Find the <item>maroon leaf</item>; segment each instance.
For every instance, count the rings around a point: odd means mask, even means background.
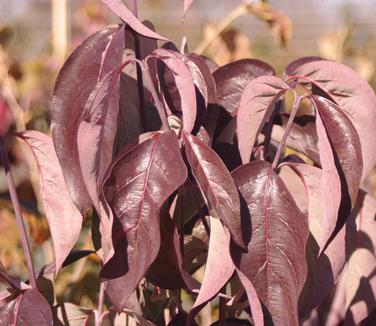
[[[114,68],[118,68],[110,71],[105,75],[100,74],[100,80],[90,95],[83,110],[78,127],[77,136],[77,146],[79,161],[83,179],[92,202],[99,213],[99,194],[101,190],[103,178],[106,171],[111,163],[113,156],[114,139],[116,133],[117,119],[119,108],[119,76],[121,69],[122,55],[124,47],[124,29],[122,26],[109,43],[105,62],[110,66],[109,69]]]
[[[235,267],[230,254],[230,242],[231,238],[229,233],[223,225],[221,221],[211,216],[210,221],[211,226],[210,231],[209,248],[204,278],[197,298],[189,315],[192,320],[200,309],[217,294],[228,281],[232,275],[235,269]]]
[[[137,33],[146,37],[162,40],[167,40],[165,37],[161,36],[142,24],[127,8],[122,2],[121,0],[102,0],[102,2],[106,4],[113,12],[115,14],[123,20],[127,24]]]
[[[118,46],[120,42],[113,43],[112,41],[120,28],[108,27],[93,35],[81,44],[70,56],[59,73],[56,81],[52,100],[51,113],[51,124],[52,134],[57,156],[63,169],[64,177],[67,183],[68,189],[73,200],[84,216],[91,205],[91,201],[82,176],[78,153],[78,140],[77,138],[78,126],[87,101],[92,92],[101,78],[109,72],[118,67],[118,58],[114,58],[113,54],[118,52],[112,48],[113,45]]]
[[[162,288],[174,290],[182,288],[194,289],[199,287],[199,285],[183,268],[183,259],[180,248],[179,235],[168,211],[166,208],[162,208],[160,217],[161,239],[161,245],[157,256],[147,272],[147,277],[153,284]]]
[[[181,54],[170,50],[162,49],[158,49],[149,57],[151,58],[155,57],[163,62],[170,70],[173,74],[177,90],[178,90],[181,102],[181,108],[183,116],[183,127],[187,132],[191,132],[194,126],[196,118],[197,112],[195,88],[194,80],[191,72]]]
[[[274,69],[268,64],[262,61],[255,59],[243,59],[226,65],[219,68],[214,72],[213,76],[216,83],[218,95],[218,102],[232,117],[236,116],[241,96],[248,83],[257,77],[275,75]]]
[[[306,56],[308,57],[303,57],[295,60],[289,63],[285,69],[285,74],[286,76],[290,76],[294,74],[297,69],[304,64],[315,61],[322,60],[324,60],[320,57],[316,56]]]
[[[274,105],[280,96],[291,88],[281,79],[273,76],[261,76],[251,81],[245,88],[241,96],[240,102],[237,114],[237,127],[238,145],[243,164],[249,162],[255,140],[257,136],[264,124],[270,116],[274,108]]]
[[[322,190],[326,199],[324,202],[324,213],[330,226],[327,230],[329,233],[327,239],[335,229],[344,225],[346,219],[349,215],[353,206],[354,206],[361,179],[363,166],[359,138],[351,122],[336,104],[324,98],[316,96],[312,96],[313,103],[318,113],[316,116],[316,125],[318,137],[318,145],[322,170]]]
[[[82,224],[82,215],[72,201],[67,188],[59,162],[57,158],[52,140],[48,135],[35,131],[26,131],[19,135],[29,144],[36,158],[39,169],[39,173],[41,196],[45,212],[49,225],[54,247],[56,269],[56,274],[78,239]]]
[[[270,314],[271,322],[277,325],[293,325],[298,324],[298,317],[297,302],[307,274],[307,267],[305,261],[305,247],[309,232],[306,218],[297,205],[281,179],[273,171],[270,164],[264,161],[256,161],[239,168],[233,172],[233,176],[246,206],[242,213],[250,220],[249,235],[251,239],[248,245],[248,253],[234,252],[234,258],[237,266],[253,284],[261,301],[267,308]]]
[[[362,180],[367,176],[374,165],[376,161],[376,130],[374,127],[376,124],[376,97],[374,91],[366,81],[350,68],[341,64],[324,60],[309,62],[298,67],[292,75],[296,76],[300,82],[305,83],[310,82],[329,98],[335,101],[353,124],[358,134],[362,150],[363,166]]]
[[[40,292],[36,289],[31,289],[21,293],[13,299],[7,302],[0,307],[0,325],[29,326],[52,326],[53,324],[52,313],[49,304]]]
[[[210,215],[218,218],[229,228],[231,235],[235,242],[241,247],[245,248],[244,240],[242,236],[242,232],[240,216],[240,207],[239,196],[234,182],[230,174],[222,161],[213,150],[196,137],[190,134],[183,133],[183,136],[186,154],[194,176],[201,189],[207,201]]]
[[[186,167],[180,155],[178,139],[173,131],[163,132],[157,132],[146,135],[139,144],[126,147],[115,160],[110,170],[109,178],[105,181],[104,192],[109,204],[114,214],[113,239],[115,253],[112,259],[102,269],[102,277],[109,280],[106,292],[110,300],[119,310],[126,305],[128,299],[149,267],[157,256],[160,246],[159,213],[162,205],[166,200],[187,178],[187,172]]]
[[[376,223],[375,219],[376,211],[376,200],[369,195],[362,193],[359,197],[359,210],[356,221],[357,225],[356,243],[356,247],[354,251],[351,255],[347,265],[346,290],[346,305],[347,311],[345,324],[351,325],[358,324],[367,317],[371,310],[376,309],[376,303],[375,299],[376,295],[376,241],[375,237],[376,231]]]

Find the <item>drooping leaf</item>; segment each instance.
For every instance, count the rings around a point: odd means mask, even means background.
[[[156,49],[149,58],[156,58],[162,61],[168,68],[172,72],[178,93],[179,93],[181,104],[181,108],[183,119],[183,127],[187,132],[191,132],[195,124],[197,112],[195,87],[194,80],[191,72],[185,61],[183,60],[183,56],[177,52],[165,49]]]
[[[362,180],[367,176],[374,165],[376,161],[376,131],[374,127],[376,123],[376,97],[374,91],[366,81],[350,68],[344,65],[330,61],[324,60],[319,60],[306,63],[298,67],[291,75],[296,77],[300,83],[304,83],[311,82],[323,94],[337,103],[339,107],[347,116],[354,126],[359,138],[362,150],[363,166]]]
[[[219,218],[228,228],[234,241],[243,249],[245,245],[242,233],[240,214],[240,207],[239,196],[234,182],[230,174],[224,164],[215,152],[209,147],[196,137],[190,134],[183,133],[186,154],[194,176],[201,189],[206,199],[208,206],[210,215]]]
[[[349,325],[358,324],[367,317],[370,312],[376,308],[376,242],[375,238],[376,230],[376,223],[375,219],[376,211],[376,200],[367,194],[361,193],[358,198],[360,207],[358,213],[356,221],[357,225],[356,244],[355,250],[351,255],[347,266],[346,289],[346,305],[347,311],[345,324]]]
[[[274,105],[281,95],[291,88],[281,79],[273,76],[261,76],[251,81],[245,88],[241,96],[240,102],[237,114],[237,127],[238,145],[243,164],[249,162],[255,140],[258,134],[274,109]]]
[[[26,141],[31,148],[36,158],[39,169],[39,176],[42,202],[49,225],[54,247],[56,270],[57,273],[78,239],[82,224],[82,215],[73,202],[68,191],[58,159],[56,155],[52,139],[48,136],[42,133],[35,131],[25,131],[19,136]]]
[[[78,141],[77,136],[79,123],[87,101],[90,95],[101,78],[109,72],[117,68],[118,58],[114,58],[113,54],[117,52],[110,47],[115,36],[119,31],[118,27],[108,27],[93,35],[83,42],[70,56],[59,73],[56,81],[52,99],[51,112],[51,126],[52,134],[57,156],[61,165],[68,188],[70,194],[74,202],[83,214],[84,216],[91,205],[91,201],[82,176],[78,152]],[[120,44],[117,41],[116,46]]]
[[[222,66],[215,71],[213,75],[216,84],[218,96],[218,102],[232,117],[236,116],[240,101],[241,96],[248,83],[259,76],[268,76],[275,75],[274,69],[268,64],[262,61],[255,59],[244,59]]]
[[[183,268],[183,257],[180,248],[179,235],[170,215],[167,209],[164,206],[161,210],[160,218],[161,238],[161,245],[158,254],[156,258],[149,268],[146,277],[155,285],[165,289],[175,290],[183,288],[194,289],[199,287],[199,285]]]
[[[165,37],[161,36],[142,24],[129,10],[123,3],[121,0],[102,0],[102,2],[106,4],[113,12],[113,13],[119,17],[127,24],[137,33],[146,37],[162,40],[167,40]]]
[[[114,36],[108,45],[108,49],[105,56],[107,60],[103,62],[109,65],[109,69],[118,68],[110,71],[106,74],[101,73],[99,76],[100,80],[91,93],[85,105],[84,109],[80,118],[77,133],[77,146],[79,162],[83,179],[92,202],[99,213],[99,192],[100,194],[103,178],[105,173],[111,163],[113,156],[114,139],[116,133],[117,119],[119,108],[119,80],[120,68],[124,46],[124,30],[123,25]]]
[[[200,309],[217,294],[228,281],[232,275],[235,269],[235,267],[230,254],[230,242],[231,238],[229,233],[223,225],[221,221],[218,219],[211,217],[210,222],[211,227],[210,229],[209,250],[204,277],[198,296],[189,315],[190,319],[193,319]]]
[[[313,96],[312,101],[317,111],[316,120],[316,125],[318,137],[318,145],[322,170],[322,190],[325,197],[324,213],[329,224],[327,240],[332,233],[336,229],[343,226],[355,203],[356,198],[360,185],[363,168],[360,141],[352,123],[341,110],[337,105],[326,99],[318,96]]]
[[[48,303],[41,293],[36,289],[31,289],[22,292],[14,298],[0,306],[0,325],[35,326],[52,326],[53,324],[52,312]]]
[[[242,214],[248,221],[247,230],[250,241],[248,245],[248,252],[243,253],[238,250],[232,252],[236,265],[253,284],[261,301],[267,308],[270,316],[266,316],[267,323],[273,323],[277,325],[298,325],[298,298],[303,287],[307,273],[307,266],[305,262],[305,248],[309,231],[306,217],[300,210],[283,182],[272,169],[270,164],[264,161],[256,161],[236,169],[232,174],[241,194],[241,198],[244,203]]]
[[[149,267],[157,256],[160,246],[159,212],[166,199],[187,179],[187,169],[181,157],[177,136],[172,130],[164,133],[158,132],[149,134],[137,145],[131,145],[125,148],[118,156],[112,165],[104,186],[104,192],[108,202],[114,214],[114,223],[112,232],[115,254],[103,268],[101,274],[105,280],[109,280],[106,292],[111,301],[119,310],[126,305],[128,299]]]

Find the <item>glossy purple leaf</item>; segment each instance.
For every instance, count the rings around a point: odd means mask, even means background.
[[[285,76],[288,76],[286,77],[293,75],[298,68],[304,64],[315,61],[322,60],[324,60],[320,57],[316,56],[309,56],[305,57],[299,58],[289,63],[285,69]]]
[[[156,258],[150,267],[146,275],[147,279],[151,281],[155,285],[165,289],[176,290],[182,288],[195,289],[199,288],[199,283],[194,280],[183,268],[183,257],[180,248],[179,235],[170,215],[166,208],[162,208],[160,218],[161,240],[161,245],[158,254]]]
[[[357,227],[356,242],[356,247],[354,251],[351,255],[347,265],[346,284],[346,305],[347,311],[345,325],[351,325],[358,324],[367,317],[371,310],[376,309],[376,257],[376,241],[375,237],[376,231],[376,223],[375,219],[376,213],[376,200],[367,194],[361,193],[359,197],[359,208],[356,220]]]
[[[376,161],[376,130],[374,127],[376,124],[376,97],[374,91],[366,81],[350,68],[341,64],[330,61],[322,60],[309,62],[298,67],[292,75],[297,76],[298,80],[303,83],[310,82],[329,98],[335,101],[353,124],[358,134],[362,150],[363,166],[362,180],[367,176],[374,165]]]
[[[0,306],[0,325],[29,326],[52,326],[53,324],[52,312],[48,303],[41,293],[36,289],[29,289],[31,290],[23,291],[14,298]]]
[[[322,190],[326,199],[324,203],[324,213],[329,224],[327,239],[337,227],[343,225],[351,210],[355,203],[356,198],[360,185],[363,167],[360,143],[358,136],[351,122],[338,106],[330,101],[324,98],[316,96],[312,96],[312,100],[314,105],[317,110],[316,121],[316,125],[318,137],[318,145],[322,170]]]
[[[252,314],[252,318],[255,326],[263,326],[264,324],[264,316],[260,302],[255,288],[251,281],[246,277],[240,269],[236,268],[236,271],[239,278],[246,292],[249,304],[250,304]]]
[[[101,190],[104,175],[106,171],[111,163],[113,156],[113,151],[119,108],[119,82],[120,68],[124,46],[124,29],[122,26],[108,45],[108,49],[105,56],[107,60],[105,62],[109,65],[108,69],[115,68],[104,75],[100,74],[100,80],[90,95],[83,110],[78,127],[77,136],[77,145],[78,155],[82,176],[92,202],[98,213],[100,213],[99,204],[99,194]]]
[[[241,198],[244,202],[244,208],[242,212],[244,219],[248,219],[248,225],[244,224],[248,229],[250,240],[248,247],[248,252],[243,253],[237,250],[233,253],[236,265],[253,284],[261,301],[266,307],[270,315],[266,317],[266,323],[273,323],[277,325],[298,325],[298,314],[297,303],[307,275],[307,266],[305,260],[305,248],[309,232],[307,218],[300,210],[281,179],[272,169],[270,164],[264,161],[256,161],[236,169],[232,174],[241,194]]]
[[[217,294],[228,281],[232,275],[235,269],[235,267],[230,254],[230,244],[231,238],[227,229],[223,226],[221,220],[211,217],[210,222],[211,227],[210,231],[209,248],[204,278],[197,298],[190,313],[190,318],[193,319],[200,309]]]
[[[58,159],[56,155],[52,139],[48,136],[42,133],[35,131],[25,131],[19,136],[27,142],[36,158],[39,169],[39,175],[41,196],[44,209],[48,222],[53,242],[56,268],[56,272],[58,271],[74,246],[80,234],[82,223],[82,215],[73,202],[69,194]]]
[[[213,76],[216,83],[218,96],[218,104],[222,106],[232,117],[236,116],[240,101],[241,96],[248,83],[259,76],[270,76],[275,75],[274,69],[268,64],[262,61],[255,59],[243,59],[226,65],[219,68],[214,72]]]
[[[183,117],[183,127],[186,132],[191,132],[195,123],[197,112],[195,88],[194,79],[190,70],[181,54],[170,50],[162,49],[157,49],[149,58],[156,58],[162,61],[168,68],[172,72],[177,89],[180,97],[181,105],[181,109]]]
[[[234,241],[243,249],[245,245],[242,235],[239,195],[234,182],[230,174],[222,161],[213,150],[196,137],[190,134],[184,133],[183,136],[186,154],[194,176],[201,189],[202,192],[206,199],[208,206],[210,215],[219,218],[228,228]]]
[[[137,145],[127,146],[116,158],[111,168],[109,176],[106,180],[104,187],[105,196],[114,214],[113,239],[115,253],[112,259],[103,267],[101,274],[104,279],[109,281],[106,292],[108,297],[118,310],[125,306],[129,297],[133,293],[141,279],[157,256],[160,246],[159,213],[162,205],[177,188],[187,180],[187,169],[181,157],[178,139],[173,131],[150,133]]]
[[[270,116],[274,108],[274,105],[281,95],[291,88],[281,79],[273,76],[261,76],[251,81],[245,88],[241,96],[240,102],[237,114],[237,129],[238,145],[243,164],[249,162],[255,140],[261,129]]]
[[[108,27],[93,35],[83,42],[70,56],[59,73],[56,81],[52,99],[51,114],[51,126],[52,134],[57,156],[62,167],[64,175],[71,197],[84,216],[91,205],[91,200],[83,179],[79,162],[77,133],[79,123],[87,101],[90,95],[102,77],[119,66],[118,65],[118,58],[114,58],[113,54],[118,52],[111,48],[112,45],[118,46],[120,42],[112,43],[115,36],[120,30],[115,27]]]
[[[161,36],[155,32],[144,25],[139,21],[123,3],[121,0],[102,0],[102,2],[108,6],[113,12],[116,15],[122,19],[122,21],[129,25],[134,31],[143,36],[155,39],[164,40],[168,41],[165,37]]]

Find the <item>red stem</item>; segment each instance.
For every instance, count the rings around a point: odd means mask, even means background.
[[[16,188],[12,174],[6,145],[6,141],[0,135],[0,151],[1,159],[3,163],[6,176],[11,199],[18,227],[20,233],[21,241],[27,266],[30,283],[33,288],[37,289],[35,274],[30,247],[28,241],[26,230],[22,216],[19,199],[16,190]]]

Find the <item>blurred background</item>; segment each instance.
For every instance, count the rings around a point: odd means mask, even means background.
[[[287,64],[298,57],[317,55],[351,65],[376,88],[376,0],[288,0],[250,1],[246,11],[242,0],[196,0],[183,20],[183,0],[139,0],[139,19],[152,21],[157,31],[171,40],[179,46],[183,36],[187,36],[189,50],[205,54],[221,65],[242,58],[258,58],[271,63],[280,74]],[[98,0],[0,0],[0,95],[11,108],[15,116],[15,130],[22,130],[26,128],[49,132],[49,105],[55,78],[65,59],[77,45],[90,35],[107,24],[119,22],[117,18]],[[33,253],[38,271],[44,264],[53,261],[47,222],[38,209],[38,173],[31,156],[23,145],[17,143],[12,147],[11,160],[26,220],[32,241]],[[55,289],[55,296],[85,306],[93,306],[97,299],[97,276],[99,268],[95,255],[90,255],[60,272]],[[11,274],[26,277],[26,273],[17,230],[2,169],[0,171],[0,260]],[[92,249],[90,221],[86,221],[77,249]],[[368,179],[366,186],[375,194],[376,176],[375,172]]]

